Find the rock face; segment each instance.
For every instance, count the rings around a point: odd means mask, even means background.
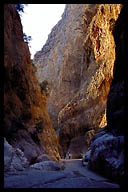
[[[119,183],[121,187],[124,187],[124,180],[125,182],[124,173],[124,133],[125,135],[124,128],[124,66],[126,62],[127,53],[128,47],[127,40],[127,36],[128,22],[127,24],[128,15],[127,17],[128,7],[124,5],[118,18],[115,24],[114,30],[113,33],[115,41],[116,47],[116,57],[114,65],[114,77],[112,81],[110,91],[108,96],[107,105],[107,127],[105,128],[100,132],[95,135],[91,142],[89,149],[84,158],[84,161],[88,161],[88,167],[93,170],[103,174],[105,176],[106,176]]]
[[[30,60],[30,54],[28,46],[24,41],[23,36],[23,32],[21,23],[19,15],[16,9],[14,4],[6,4],[4,7],[4,67],[5,71],[4,92],[4,135],[7,140],[13,147],[18,148],[22,151],[27,159],[31,163],[36,160],[36,158],[44,152],[42,149],[46,148],[45,149],[45,153],[47,153],[52,159],[56,160],[60,158],[58,151],[58,140],[50,119],[46,109],[46,98],[45,93],[41,93],[40,87],[37,79],[35,75],[33,67]]]
[[[114,65],[114,77],[111,84],[110,90],[107,101],[107,118],[108,130],[116,136],[119,135],[124,135],[124,73],[125,65],[127,57],[128,46],[126,42],[127,42],[127,31],[128,33],[127,26],[128,26],[127,21],[128,16],[127,15],[128,8],[127,6],[123,6],[123,8],[117,21],[116,22],[115,27],[113,33],[116,46],[116,57]]]
[[[4,137],[4,170],[5,172],[10,171],[14,171],[18,170],[19,171],[24,170],[24,168],[28,167],[29,164],[27,159],[24,155],[24,154],[20,149],[16,148],[16,149],[11,146],[6,140]]]
[[[86,153],[88,149],[86,147],[85,137],[83,136],[80,136],[73,138],[70,143],[68,150],[66,154],[66,159],[77,159],[82,158],[83,154],[85,154],[85,151]]]
[[[88,168],[103,175],[104,176],[109,178],[123,186],[124,174],[124,136],[115,136],[112,134],[107,132],[107,129],[106,131],[102,130],[102,131],[96,134],[92,140],[88,151],[83,158],[83,162],[88,162],[87,167],[88,165]]]
[[[37,76],[40,83],[44,80],[48,80],[51,87],[51,91],[47,106],[48,111],[52,119],[55,128],[57,128],[58,124],[57,120],[59,111],[67,104],[67,102],[71,100],[74,95],[78,90],[80,86],[81,77],[82,73],[81,63],[83,63],[83,57],[84,49],[83,45],[84,37],[84,21],[82,18],[86,5],[79,4],[77,5],[70,4],[66,6],[63,16],[62,14],[62,19],[58,23],[52,30],[48,37],[48,39],[42,50],[35,54],[33,62],[36,67],[37,71]]]
[[[122,6],[119,4],[74,4],[72,5],[67,5],[60,21],[58,23],[52,30],[46,43],[41,51],[37,52],[34,58],[34,63],[37,69],[37,76],[40,83],[45,79],[49,81],[51,85],[51,94],[48,101],[48,109],[55,128],[59,126],[60,129],[59,136],[60,143],[63,149],[63,155],[65,156],[67,149],[72,138],[79,136],[84,136],[88,130],[96,130],[107,125],[106,118],[106,103],[111,81],[113,77],[113,69],[115,58],[115,43],[112,31],[113,31],[115,20],[116,22]],[[56,120],[58,115],[58,125]]]

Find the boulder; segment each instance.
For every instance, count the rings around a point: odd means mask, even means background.
[[[51,161],[47,160],[49,161],[45,160],[47,161],[41,161],[43,162],[36,163],[30,166],[30,168],[31,168],[44,171],[52,171],[63,170],[64,168],[64,164],[60,162]]]
[[[23,151],[25,156],[27,159],[29,163],[29,164],[34,163],[38,157],[42,154],[42,150],[40,146],[35,143],[28,132],[25,130],[18,130],[16,134],[15,135],[15,139],[11,141],[11,143],[14,148],[18,148],[22,151]]]
[[[51,160],[47,154],[44,154],[40,155],[36,160],[36,164],[37,162],[46,161],[51,161]]]
[[[99,137],[95,137],[95,138],[91,144],[88,151],[83,158],[83,165],[84,163],[84,162],[88,162],[88,168],[101,174],[115,181],[116,182],[121,182],[122,179],[124,174],[124,138],[125,137],[121,136],[116,137],[111,134],[106,133]]]
[[[29,163],[23,152],[18,148],[14,148],[9,144],[5,138],[4,139],[4,171],[6,172],[11,171],[15,172],[13,171],[20,171],[24,170],[24,168],[28,167]]]

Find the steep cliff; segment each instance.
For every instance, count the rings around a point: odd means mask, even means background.
[[[34,58],[34,63],[37,68],[37,75],[39,82],[40,82],[47,78],[51,85],[51,94],[48,101],[48,110],[56,128],[57,123],[55,120],[58,115],[59,139],[65,155],[71,141],[75,137],[84,136],[87,131],[92,130],[97,130],[102,127],[106,126],[106,103],[109,90],[113,75],[113,69],[115,58],[115,43],[112,31],[119,14],[122,6],[119,4],[72,4],[66,6],[62,19],[53,29],[45,45],[39,53],[38,51]]]
[[[33,67],[30,60],[30,53],[27,45],[24,41],[22,27],[19,16],[14,5],[5,5],[4,18],[4,67],[5,71],[4,88],[4,121],[5,151],[5,170],[8,170],[10,166],[17,170],[22,170],[30,164],[40,159],[42,153],[47,153],[52,159],[57,160],[61,159],[58,151],[60,141],[63,151],[60,150],[62,156],[68,158],[79,158],[86,152],[83,159],[83,164],[94,171],[99,173],[117,182],[123,187],[124,185],[124,89],[124,66],[126,60],[128,49],[127,38],[128,30],[128,6],[117,4],[100,4],[94,5],[75,4],[66,6],[62,19],[53,29],[45,45],[40,52],[35,55],[34,62],[36,69],[37,80]],[[43,80],[48,80],[51,86],[51,93],[48,99],[48,106],[45,92],[41,91],[38,81],[41,83]],[[48,108],[55,128],[59,128],[59,140],[54,130],[46,108]]]
[[[79,89],[80,84],[81,80],[81,63],[83,63],[84,58],[84,50],[83,46],[84,36],[84,22],[82,18],[86,5],[80,4],[75,5],[75,4],[66,5],[62,18],[52,30],[48,37],[48,39],[42,50],[35,54],[33,62],[36,67],[37,71],[37,76],[40,83],[45,79],[49,81],[51,87],[51,91],[50,96],[48,100],[47,107],[48,111],[53,122],[54,127],[58,129],[58,124],[57,120],[59,111],[72,99],[75,94]]]
[[[128,18],[127,11],[128,13],[128,6],[124,4],[119,16],[115,23],[114,30],[113,28],[113,33],[116,49],[115,47],[116,54],[113,73],[114,73],[114,78],[113,78],[107,100],[107,127],[106,127],[94,136],[91,142],[88,153],[87,152],[84,158],[84,161],[88,162],[88,167],[93,170],[106,176],[119,183],[121,187],[124,187],[125,177],[124,172],[125,174],[124,159],[124,137],[125,131],[124,126],[124,70],[127,57],[128,46],[127,42],[128,24],[127,22]]]
[[[58,151],[58,139],[54,130],[50,119],[46,109],[46,98],[45,93],[41,93],[40,87],[34,72],[34,68],[33,67],[30,60],[30,54],[29,49],[27,43],[24,43],[22,26],[18,12],[17,12],[14,4],[6,4],[4,7],[4,68],[5,72],[4,85],[4,135],[9,143],[14,147],[18,147],[22,150],[29,161],[31,163],[41,154],[44,152],[43,150],[45,147],[45,151],[49,156],[56,160],[60,158]]]

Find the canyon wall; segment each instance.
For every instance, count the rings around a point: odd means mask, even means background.
[[[46,98],[45,93],[41,93],[41,90],[32,65],[30,59],[30,54],[28,44],[24,42],[23,33],[20,17],[16,9],[14,4],[6,4],[4,7],[4,68],[5,72],[4,85],[4,136],[7,140],[12,146],[20,149],[24,154],[30,163],[32,163],[43,153],[47,153],[51,158],[55,160],[59,160],[60,158],[58,151],[58,147],[59,145],[57,136],[52,126],[52,124],[46,109]]]
[[[83,164],[88,166],[88,168],[110,178],[124,187],[124,90],[124,65],[126,62],[128,48],[127,43],[127,19],[128,6],[117,4],[67,4],[61,19],[51,32],[46,43],[41,51],[37,52],[34,58],[34,64],[36,68],[36,75],[30,60],[30,54],[28,46],[24,41],[22,27],[19,15],[16,10],[15,5],[5,5],[4,10],[4,68],[5,72],[4,87],[4,135],[5,139],[6,159],[7,165],[11,158],[8,158],[9,154],[14,155],[13,160],[13,166],[15,167],[15,160],[19,158],[24,167],[37,161],[41,154],[46,153],[54,160],[60,160],[59,151],[62,157],[80,158],[84,153]],[[45,92],[41,92],[39,84],[45,80],[50,83],[51,93],[47,99]],[[52,122],[58,133],[58,138],[53,128]],[[58,146],[60,141],[62,149]],[[52,121],[50,119],[47,110],[50,114]]]
[[[84,136],[83,139],[87,140],[91,130],[92,136],[98,129],[107,125],[106,116],[106,104],[111,82],[113,77],[113,70],[115,58],[115,43],[113,35],[113,31],[114,25],[119,15],[122,6],[119,4],[67,4],[61,20],[58,23],[52,30],[45,45],[44,46],[41,51],[37,52],[34,57],[34,64],[37,70],[36,74],[40,83],[44,80],[48,80],[51,86],[51,92],[48,101],[47,108],[53,122],[54,128],[59,128],[59,137],[60,143],[63,149],[63,153],[62,156],[66,154],[67,150],[71,143],[72,139]],[[87,146],[84,151],[87,151]]]
[[[128,48],[127,40],[128,26],[127,19],[128,21],[128,6],[124,4],[119,16],[115,23],[114,30],[113,28],[113,33],[115,44],[115,50],[116,54],[113,71],[114,75],[111,85],[107,100],[107,126],[94,136],[91,142],[89,149],[84,158],[83,157],[84,162],[88,162],[88,168],[110,178],[115,182],[119,183],[121,187],[125,187],[125,165],[124,161],[125,157],[124,137],[125,133],[124,114],[124,84],[125,76],[124,71],[127,58]]]
[[[50,97],[48,99],[47,108],[53,123],[55,129],[58,128],[58,124],[57,120],[59,111],[72,99],[75,94],[79,90],[81,79],[82,71],[81,63],[83,63],[84,57],[83,59],[84,49],[83,45],[84,37],[84,21],[82,18],[86,5],[80,4],[75,5],[69,4],[68,6],[67,4],[61,20],[57,24],[52,30],[48,37],[48,39],[42,50],[35,54],[33,62],[36,68],[37,72],[36,72],[38,79],[40,83],[45,80],[49,81],[51,89]]]

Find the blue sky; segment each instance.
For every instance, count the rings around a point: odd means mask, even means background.
[[[21,21],[22,21],[23,28],[23,32],[27,35],[32,37],[32,39],[30,42],[30,46],[31,58],[33,58],[34,54],[42,48],[46,41],[51,30],[57,23],[60,20],[63,13],[64,12],[65,4],[28,4],[28,5],[24,7],[24,13],[22,13]]]

